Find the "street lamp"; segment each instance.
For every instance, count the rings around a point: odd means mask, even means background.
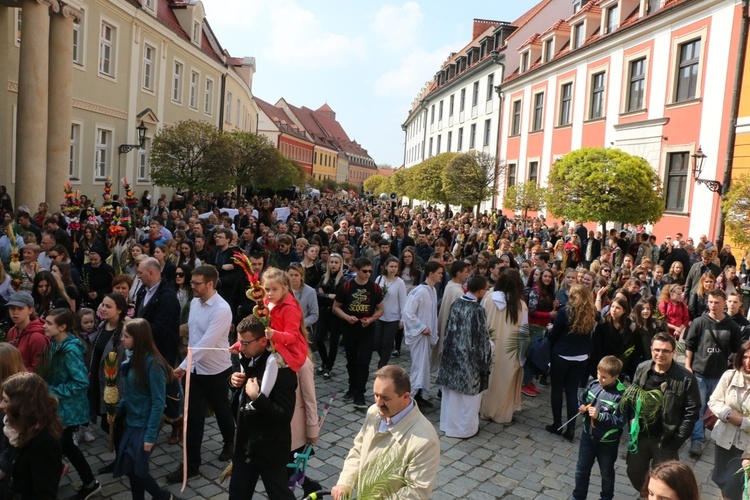
[[[119,146],[118,150],[120,154],[125,154],[129,153],[133,149],[142,149],[145,143],[146,135],[148,129],[144,124],[143,120],[141,120],[140,125],[136,128],[138,136],[138,144],[134,145],[124,144]]]
[[[704,184],[711,191],[721,193],[722,185],[719,181],[701,179],[699,178],[703,169],[705,160],[707,157],[702,151],[700,145],[695,154],[691,155],[694,161],[693,168],[693,175],[697,184]]]

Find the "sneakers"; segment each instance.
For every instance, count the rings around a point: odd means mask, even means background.
[[[72,440],[76,448],[77,447],[79,446],[79,432],[73,432],[72,436]]]
[[[323,377],[326,379],[330,379],[331,377],[331,371],[327,369],[323,372]]]
[[[689,451],[689,454],[691,457],[698,458],[702,455],[703,449],[703,443],[699,441],[692,441],[691,444]]]
[[[401,351],[393,349],[391,353],[391,357],[395,358],[399,358],[400,356],[400,352]]]
[[[233,443],[225,443],[221,452],[218,458],[221,461],[228,461],[233,457],[234,447]]]
[[[319,366],[316,370],[316,373],[319,375],[323,375],[326,370],[325,369],[323,366]]]
[[[365,409],[365,410],[369,408],[369,405],[362,399],[363,400],[358,400],[354,401],[354,408],[359,409]]]
[[[86,426],[81,429],[83,436],[84,441],[89,443],[95,441],[96,437],[94,433],[89,426]]]
[[[531,397],[537,397],[541,392],[536,386],[532,385],[534,384],[530,382],[525,385],[521,387],[521,393],[525,395]]]
[[[348,390],[343,397],[343,400],[348,401],[348,400],[352,400],[354,397],[354,391],[352,390]]]
[[[79,489],[75,498],[78,500],[87,500],[97,493],[101,492],[101,486],[99,482],[95,480],[92,484],[88,486],[83,486],[80,490]]]
[[[172,484],[181,483],[183,479],[183,467],[181,466],[171,473],[166,476],[166,480],[168,484]],[[192,478],[199,476],[200,474],[199,470],[192,468],[188,466],[188,470],[187,477]]]

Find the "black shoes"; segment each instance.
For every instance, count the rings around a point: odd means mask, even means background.
[[[181,483],[183,479],[183,466],[180,466],[178,469],[171,473],[166,476],[166,480],[168,484],[172,484]],[[188,466],[188,470],[187,477],[192,478],[199,476],[200,474],[199,470]]]
[[[421,388],[414,398],[414,400],[418,405],[421,408],[430,408],[435,407],[433,403],[423,398],[422,392]]]
[[[115,466],[116,461],[112,461],[112,462],[98,469],[98,473],[101,474],[110,474],[114,472]]]
[[[92,484],[88,486],[84,486],[79,490],[75,496],[76,500],[87,500],[93,496],[101,491],[101,486],[99,482],[95,480]]]
[[[352,390],[348,390],[343,397],[343,400],[348,401],[348,400],[352,400],[354,397],[354,391]]]
[[[563,434],[563,438],[570,442],[574,441],[575,432],[575,428],[571,426],[569,426]]]
[[[357,409],[368,409],[369,407],[369,405],[362,399],[363,400],[358,400],[354,402],[354,407]]]
[[[558,429],[562,426],[561,425],[560,423],[555,423],[548,425],[544,428],[549,432],[556,435],[562,435],[563,431]]]
[[[231,443],[225,443],[221,452],[219,455],[218,459],[221,461],[228,461],[232,458],[234,450],[234,445]]]

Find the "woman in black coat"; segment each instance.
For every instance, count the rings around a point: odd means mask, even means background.
[[[114,269],[109,265],[104,262],[102,257],[98,252],[89,251],[89,262],[83,266],[81,278],[82,297],[84,304],[96,310],[101,303],[105,295],[112,291],[112,280],[115,274]]]

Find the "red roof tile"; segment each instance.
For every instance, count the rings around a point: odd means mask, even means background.
[[[300,130],[289,117],[284,110],[269,103],[255,96],[254,98],[259,107],[277,127],[279,131],[296,137],[309,143],[310,141],[303,131]]]
[[[557,31],[570,31],[570,26],[566,20],[560,19],[548,29],[542,33],[542,37],[552,32]]]

